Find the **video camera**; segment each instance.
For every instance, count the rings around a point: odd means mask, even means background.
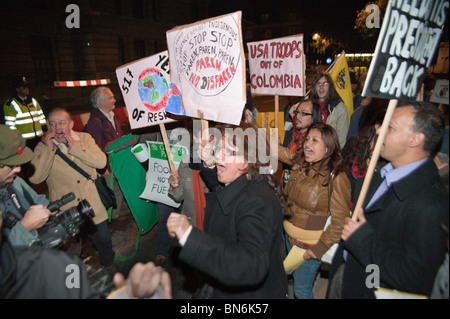
[[[95,214],[91,206],[87,200],[82,200],[78,205],[70,208],[63,212],[59,212],[55,215],[51,215],[45,225],[37,230],[41,241],[39,245],[48,248],[59,247],[63,245],[68,241],[70,237],[75,236],[79,231],[79,225],[83,223],[84,220],[94,218]],[[47,208],[52,212],[59,210],[64,205],[74,200],[76,195],[72,192],[60,197],[62,198],[49,204]]]

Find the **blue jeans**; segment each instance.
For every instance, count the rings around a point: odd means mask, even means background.
[[[297,299],[314,299],[313,288],[317,273],[319,268],[321,264],[321,260],[308,259],[296,270],[292,274],[294,282],[294,294]],[[288,237],[286,233],[285,240],[285,256],[287,256],[293,245],[288,241]]]

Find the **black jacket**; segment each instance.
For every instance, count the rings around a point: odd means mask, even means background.
[[[245,174],[228,185],[214,192],[206,194],[207,205],[205,215],[204,232],[194,228],[180,253],[181,259],[207,275],[206,282],[214,288],[211,298],[286,298],[287,290],[287,281],[281,258],[282,218],[281,206],[274,192],[269,185],[265,176],[259,181],[249,182]]]
[[[12,248],[8,242],[2,242],[0,249],[0,298],[15,299],[69,299],[102,298],[105,296],[92,289],[90,284],[82,262],[78,257],[69,254],[57,249],[25,248],[16,247]]]
[[[444,259],[447,248],[447,237],[442,228],[441,223],[448,228],[449,217],[448,196],[440,180],[438,171],[431,157],[426,162],[409,175],[391,186],[384,196],[365,211],[366,223],[357,230],[345,243],[341,243],[334,257],[330,272],[330,280],[332,280],[337,269],[343,262],[343,248],[347,249],[349,254],[345,263],[342,292],[342,298],[374,298],[374,289],[366,288],[366,278],[375,274],[371,267],[366,271],[366,267],[371,264],[379,267],[380,286],[386,288],[417,294],[429,296],[438,270]],[[366,207],[382,180],[380,173],[381,165],[377,165],[363,207]],[[363,183],[362,178],[357,186],[360,191]]]

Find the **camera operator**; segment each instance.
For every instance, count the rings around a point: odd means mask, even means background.
[[[71,191],[75,194],[76,199],[61,207],[61,211],[76,205],[83,200],[87,200],[92,207],[95,214],[91,224],[86,224],[87,232],[98,252],[100,264],[108,270],[111,274],[117,271],[114,261],[115,254],[112,248],[111,236],[108,227],[106,210],[100,199],[95,184],[91,181],[97,178],[97,170],[106,166],[106,156],[89,134],[72,130],[74,124],[69,112],[62,108],[55,108],[48,115],[48,130],[42,142],[38,143],[35,149],[33,158],[31,162],[35,170],[34,174],[30,177],[30,181],[37,184],[46,181],[49,189],[49,199],[54,201]],[[85,178],[65,161],[61,156],[65,156],[71,161],[91,176],[92,180]],[[58,155],[58,150],[65,155]]]
[[[0,210],[0,299],[95,299],[107,297],[92,288],[82,262],[78,257],[60,250],[37,248],[31,249],[27,247],[12,247],[8,240],[2,240],[2,221],[2,210]],[[172,298],[171,291],[171,281],[168,273],[160,267],[156,267],[153,263],[142,264],[138,263],[131,269],[127,280],[118,272],[114,278],[114,284],[118,287],[127,284],[130,288],[131,296],[122,296],[122,298],[146,298],[153,297],[159,285],[162,289],[162,294],[158,298]],[[75,273],[75,268],[79,268],[77,288],[67,285],[70,276]],[[73,272],[67,271],[69,265]]]
[[[4,234],[13,246],[30,246],[34,243],[40,241],[37,230],[45,224],[52,213],[46,208],[50,201],[43,195],[39,195],[21,178],[17,176],[21,170],[21,165],[30,161],[34,153],[26,146],[26,142],[17,130],[12,130],[7,126],[0,124],[0,209],[4,212],[9,214],[3,218],[9,218],[18,221],[11,228],[5,229]]]

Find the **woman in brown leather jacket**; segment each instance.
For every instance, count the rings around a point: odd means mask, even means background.
[[[292,166],[291,175],[285,187],[285,192],[289,206],[286,209],[285,214],[284,229],[286,233],[285,248],[287,254],[294,244],[305,251],[304,256],[305,262],[293,272],[294,284],[294,294],[296,298],[313,298],[312,287],[319,267],[321,263],[320,259],[332,245],[340,240],[341,231],[346,217],[349,217],[351,188],[348,178],[336,131],[330,126],[321,122],[311,124],[303,144],[303,148],[296,152],[280,146],[279,151],[279,160]],[[325,231],[325,225],[329,216],[331,216],[331,222]]]

